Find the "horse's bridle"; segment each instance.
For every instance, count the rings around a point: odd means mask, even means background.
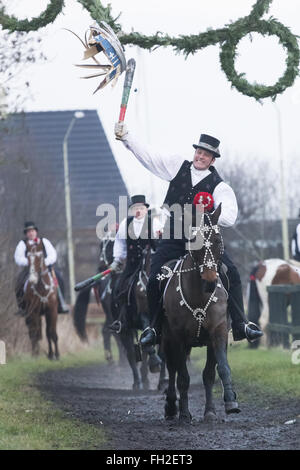
[[[218,225],[213,225],[209,217],[208,216],[209,226],[204,224],[205,213],[203,213],[201,219],[201,223],[199,227],[191,227],[192,235],[196,237],[199,231],[204,241],[203,245],[205,249],[202,265],[193,257],[193,250],[190,249],[190,238],[189,241],[189,247],[188,252],[176,265],[173,270],[167,266],[162,266],[167,272],[167,274],[160,274],[156,276],[158,280],[169,278],[165,291],[165,293],[171,278],[175,274],[177,274],[178,282],[177,290],[181,296],[180,305],[185,307],[192,312],[193,316],[198,323],[197,338],[199,337],[202,325],[206,317],[208,308],[212,302],[217,302],[218,298],[216,295],[217,288],[222,288],[222,284],[218,278],[215,287],[208,300],[203,308],[198,307],[194,309],[188,303],[185,298],[182,287],[182,281],[181,277],[183,273],[187,273],[193,271],[199,271],[200,276],[204,269],[205,268],[218,270],[218,264],[215,259],[211,249],[212,243],[210,239],[213,233],[220,233]],[[183,269],[184,262],[187,258],[189,254],[193,262],[193,266],[194,267]],[[224,251],[223,239],[221,235],[222,247],[222,254]],[[219,277],[218,271],[217,276]]]
[[[211,249],[212,243],[210,240],[213,233],[220,234],[222,245],[222,255],[224,251],[224,245],[222,236],[219,229],[218,225],[213,225],[210,218],[207,214],[203,213],[201,217],[201,221],[200,226],[195,227],[191,227],[191,231],[193,236],[197,236],[199,232],[204,241],[203,244],[205,250],[202,264],[200,264],[195,259],[193,255],[193,251],[190,247],[191,241],[191,236],[188,241],[189,245],[188,252],[194,263],[196,269],[198,269],[201,274],[205,268],[218,270],[218,264],[215,260],[214,256]],[[205,225],[205,215],[209,223],[209,225]]]

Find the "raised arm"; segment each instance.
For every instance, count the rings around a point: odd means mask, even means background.
[[[130,150],[139,161],[146,168],[152,173],[162,179],[167,181],[171,181],[177,173],[184,160],[183,156],[175,155],[163,155],[141,144],[131,133],[127,131],[126,125],[117,123],[115,128],[115,132],[117,139],[122,141],[126,148]]]

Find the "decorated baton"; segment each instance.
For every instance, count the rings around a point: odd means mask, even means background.
[[[75,285],[75,291],[78,291],[82,289],[87,287],[91,287],[97,283],[102,278],[112,272],[112,270],[110,269],[108,269],[87,279]]]
[[[122,98],[120,112],[119,118],[119,122],[124,122],[127,105],[132,85],[135,69],[136,64],[135,59],[132,58],[128,60],[126,70],[125,78],[124,82]]]

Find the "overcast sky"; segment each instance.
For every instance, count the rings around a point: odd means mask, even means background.
[[[208,47],[185,60],[183,55],[175,55],[171,48],[159,49],[151,53],[127,45],[125,50],[126,58],[135,57],[137,64],[133,87],[138,91],[131,94],[126,118],[127,125],[141,140],[162,152],[181,153],[191,160],[193,155],[192,143],[197,142],[201,132],[217,136],[221,141],[222,161],[219,168],[226,164],[226,159],[236,158],[245,160],[249,173],[257,161],[272,161],[275,169],[279,161],[277,115],[274,104],[267,98],[261,106],[252,98],[243,95],[232,88],[220,66],[219,59],[220,46]],[[157,178],[152,177],[114,137],[114,124],[118,119],[124,74],[114,88],[108,87],[92,96],[101,79],[79,80],[82,71],[73,67],[74,63],[81,63],[83,47],[76,38],[62,28],[70,28],[82,38],[91,21],[90,16],[76,0],[65,0],[64,14],[59,15],[55,23],[39,31],[42,38],[42,48],[48,59],[45,63],[28,66],[21,77],[30,79],[32,98],[26,102],[26,111],[97,109],[98,113],[130,194],[145,193],[150,202],[161,203],[166,186]],[[181,2],[174,0],[111,0],[114,15],[123,12],[119,20],[125,32],[133,30],[149,35],[159,31],[175,36],[182,34],[196,34],[204,31],[209,27],[215,29],[248,14],[256,0],[188,0]],[[236,64],[238,72],[245,72],[248,80],[271,85],[284,73],[286,53],[276,38],[253,35],[253,43],[247,37],[240,42],[239,55]],[[288,185],[292,161],[299,158],[300,138],[299,127],[300,97],[300,79],[276,100],[282,119],[284,154],[287,169],[286,176]],[[300,35],[300,0],[274,0],[270,11],[265,17],[272,15],[291,29],[294,34]],[[47,0],[11,0],[7,11],[21,18],[38,15],[47,5]],[[298,201],[295,207],[295,216],[299,206]]]

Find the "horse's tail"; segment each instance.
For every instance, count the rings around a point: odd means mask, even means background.
[[[86,288],[79,292],[75,303],[74,310],[74,315],[73,320],[76,331],[78,335],[82,341],[88,341],[86,329],[86,318],[87,312],[90,296],[91,288]]]
[[[261,314],[262,304],[258,291],[256,281],[256,273],[259,267],[259,264],[252,269],[250,276],[249,285],[248,309],[248,320],[257,324],[259,323],[259,319]]]

